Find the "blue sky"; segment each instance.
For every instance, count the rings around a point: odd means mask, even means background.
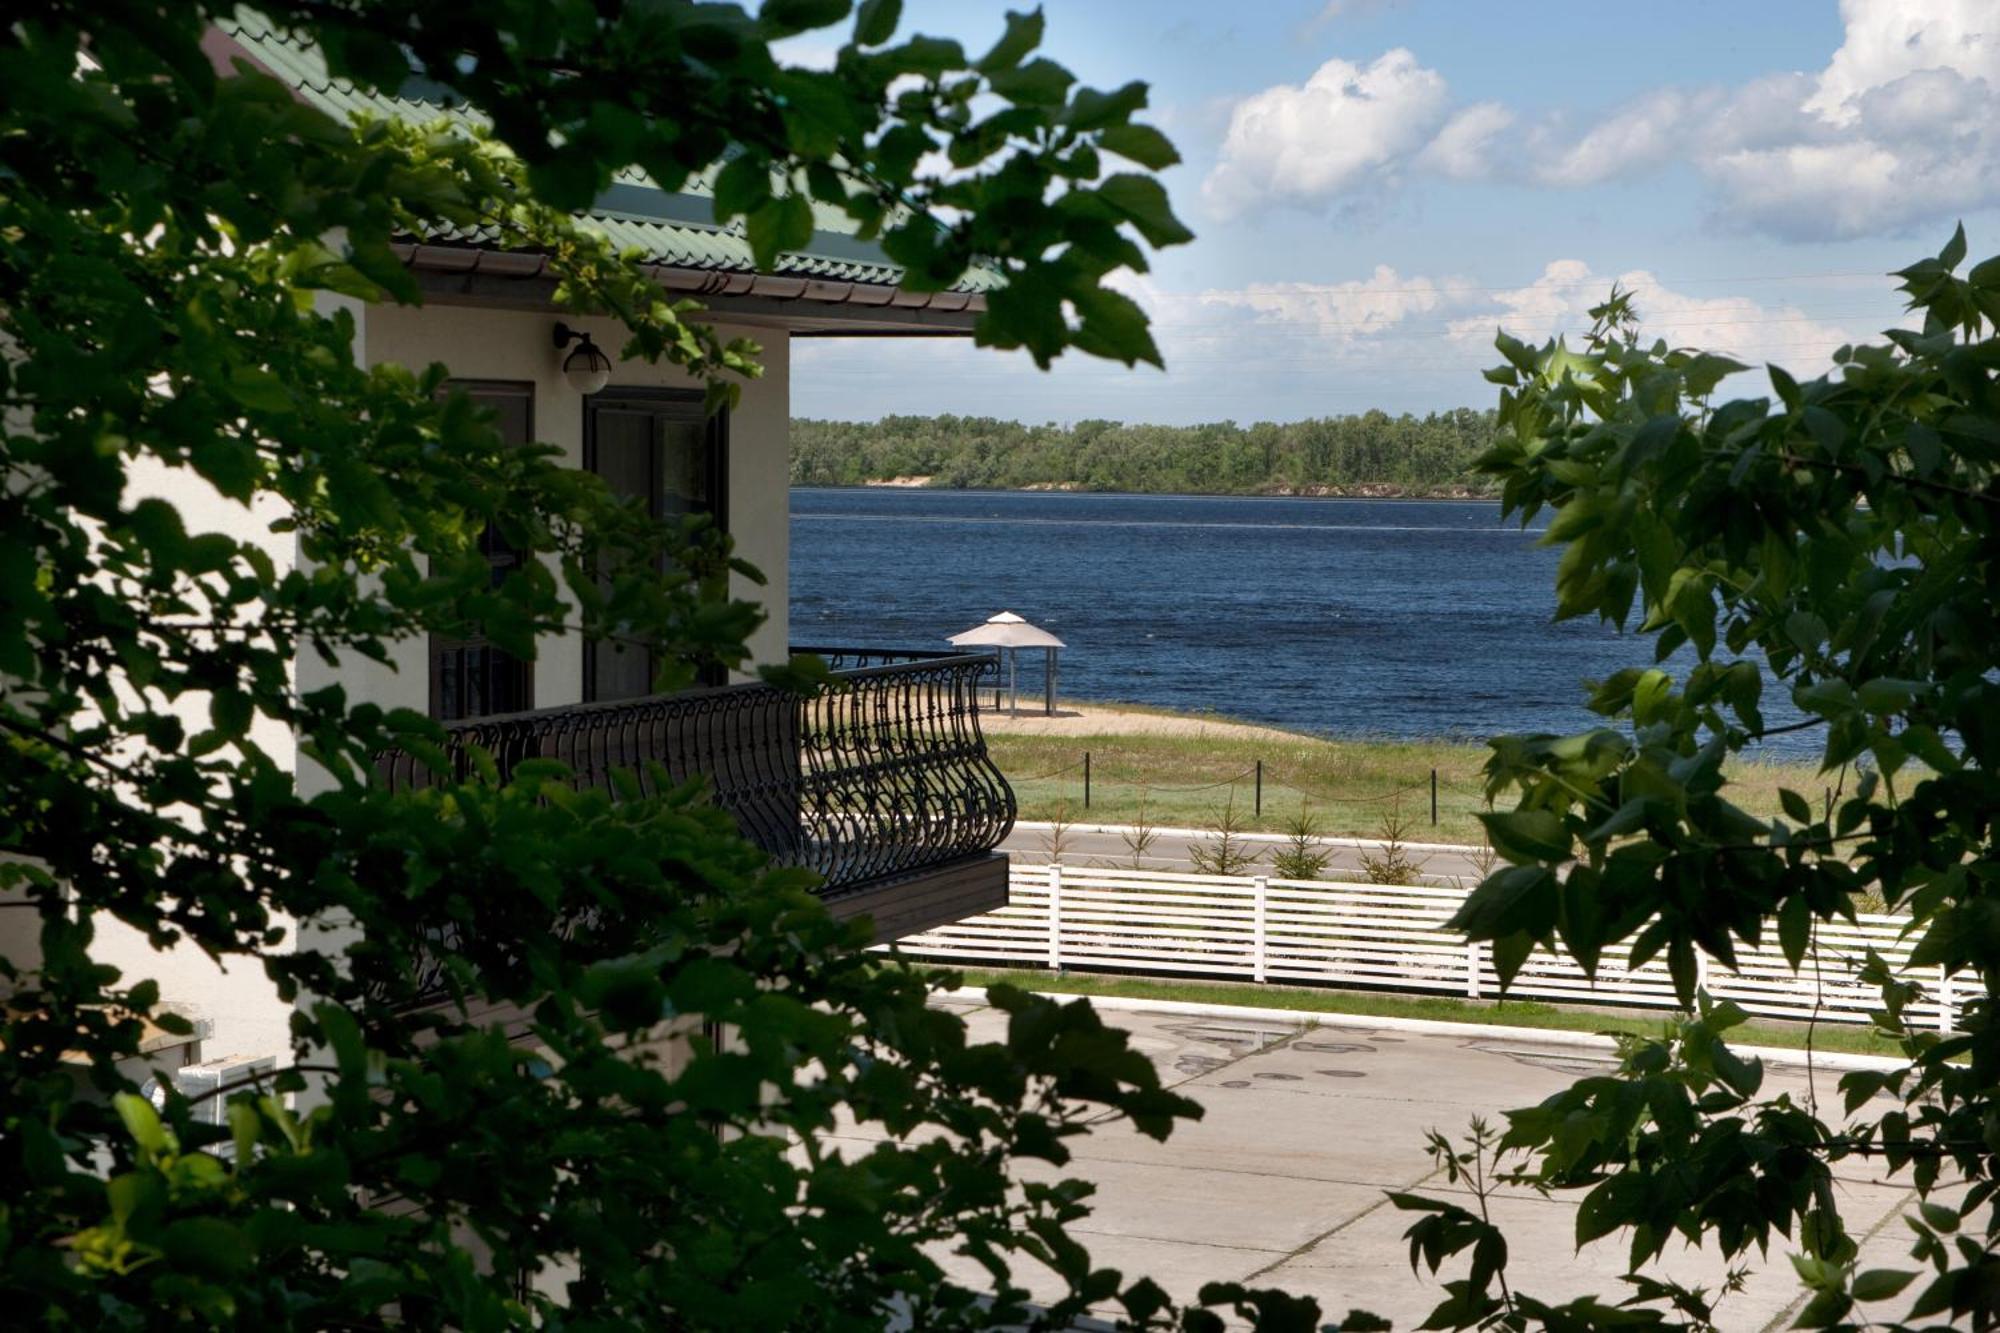
[[[1478,0],[1049,0],[1046,52],[1099,87],[1141,77],[1153,85],[1153,116],[1187,159],[1165,178],[1197,241],[1159,255],[1153,272],[1124,285],[1151,310],[1169,368],[1132,370],[1071,358],[1046,375],[1017,357],[955,343],[795,343],[795,413],[863,420],[889,413],[955,412],[1048,422],[1094,417],[1165,422],[1285,420],[1378,407],[1395,412],[1488,404],[1492,329],[1538,338],[1576,329],[1616,278],[1636,288],[1641,312],[1658,336],[1818,374],[1834,347],[1896,323],[1900,305],[1884,272],[1937,249],[1962,218],[1976,258],[2000,249],[2000,4],[1990,0],[1679,0],[1673,5],[1493,4]],[[979,50],[999,32],[1002,6],[954,0],[908,0],[904,30],[946,33]]]

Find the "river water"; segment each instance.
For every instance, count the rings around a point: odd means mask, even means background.
[[[945,637],[1007,608],[1063,638],[1059,683],[1064,696],[1205,710],[1324,735],[1479,739],[1501,732],[1582,730],[1597,721],[1582,705],[1585,682],[1652,659],[1649,640],[1588,621],[1553,622],[1555,552],[1501,517],[1493,503],[900,490],[794,489],[791,499],[791,638],[797,644],[944,647]],[[1810,741],[1772,754],[1806,751]]]

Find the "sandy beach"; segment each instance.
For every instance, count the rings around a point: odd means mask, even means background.
[[[1293,742],[1303,739],[1300,734],[1275,728],[1192,715],[1125,708],[1110,704],[1062,703],[1055,715],[1042,714],[1038,697],[1032,712],[1024,695],[1022,710],[1017,714],[986,709],[980,713],[981,726],[988,733],[1041,736],[1150,735],[1237,740],[1270,740]]]

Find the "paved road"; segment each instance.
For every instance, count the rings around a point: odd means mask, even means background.
[[[1063,836],[1062,856],[1066,864],[1087,866],[1102,864],[1130,868],[1134,861],[1126,838],[1129,831],[1094,831],[1098,826],[1072,826]],[[1469,886],[1481,878],[1476,849],[1458,847],[1443,849],[1436,845],[1410,844],[1406,855],[1420,863],[1423,875],[1463,879]],[[1192,868],[1187,855],[1188,844],[1208,839],[1208,834],[1188,835],[1162,832],[1151,845],[1139,868],[1164,871],[1186,871]],[[1047,824],[1028,823],[1018,826],[1002,846],[1024,863],[1046,862],[1050,857],[1051,830]],[[1358,870],[1363,849],[1350,840],[1321,840],[1331,857],[1330,868]],[[1275,834],[1246,835],[1244,846],[1258,853],[1259,866],[1267,869],[1271,855],[1282,849],[1285,840]]]
[[[1107,1012],[1178,1091],[1204,1104],[1205,1119],[1179,1127],[1164,1145],[1114,1123],[1070,1143],[1076,1158],[1061,1174],[1097,1182],[1093,1213],[1075,1229],[1097,1264],[1150,1276],[1184,1299],[1206,1281],[1233,1280],[1315,1296],[1329,1319],[1357,1306],[1391,1318],[1399,1329],[1415,1328],[1444,1296],[1434,1279],[1412,1275],[1403,1234],[1412,1219],[1385,1202],[1385,1189],[1453,1196],[1435,1177],[1422,1137],[1430,1126],[1457,1135],[1472,1116],[1535,1103],[1609,1059],[1600,1053],[1493,1037],[1438,1036],[1246,1019]],[[1558,1299],[1590,1292],[1617,1301],[1625,1240],[1616,1236],[1574,1252],[1575,1200],[1510,1190],[1495,1206],[1509,1235],[1515,1288]],[[1908,1233],[1895,1219],[1911,1203],[1908,1190],[1873,1178],[1859,1165],[1841,1164],[1836,1185],[1854,1235],[1865,1236],[1860,1268],[1907,1266]],[[1719,1309],[1721,1327],[1750,1333],[1787,1327],[1802,1300],[1781,1240],[1766,1259],[1750,1258],[1753,1277]],[[1670,1245],[1665,1270],[1679,1280],[1714,1284],[1723,1267],[1717,1256]],[[980,1041],[1001,1036],[1003,1016],[969,1001],[955,1001]],[[1765,1092],[1807,1091],[1803,1069],[1772,1066]],[[1015,1274],[1040,1300],[1057,1288],[1038,1270]],[[952,1256],[946,1266],[968,1283],[977,1280],[976,1265]],[[1829,1101],[1833,1075],[1821,1072],[1818,1091]],[[858,1132],[849,1141],[859,1151],[871,1140]]]

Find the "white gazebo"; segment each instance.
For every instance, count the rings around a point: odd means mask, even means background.
[[[1055,711],[1057,672],[1057,652],[1067,645],[1051,633],[1033,625],[1012,611],[1002,611],[981,624],[949,638],[951,645],[963,647],[989,646],[1005,652],[1008,663],[1008,683],[1011,712],[1018,712],[1018,651],[1022,648],[1043,648],[1046,654],[1045,693],[1045,712],[1052,715]]]

